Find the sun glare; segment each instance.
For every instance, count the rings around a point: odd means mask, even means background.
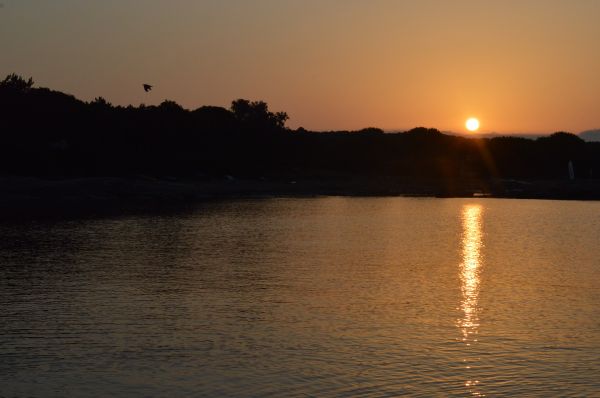
[[[465,125],[468,130],[472,132],[474,132],[478,130],[480,125],[479,120],[475,118],[470,118],[466,121]]]

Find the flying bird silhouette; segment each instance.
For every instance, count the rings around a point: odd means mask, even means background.
[[[145,92],[149,92],[153,87],[152,85],[147,84],[143,84],[143,88]]]

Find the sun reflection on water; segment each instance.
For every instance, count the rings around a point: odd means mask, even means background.
[[[462,207],[462,261],[460,265],[460,274],[462,297],[460,308],[462,312],[462,316],[458,321],[458,326],[462,333],[462,341],[468,347],[477,342],[477,337],[479,325],[479,311],[478,300],[482,260],[481,249],[483,245],[482,236],[482,227],[483,209],[481,205],[477,204],[469,204]],[[475,389],[480,382],[470,377],[464,384],[474,396],[484,396]],[[471,367],[466,360],[465,369],[470,370]]]

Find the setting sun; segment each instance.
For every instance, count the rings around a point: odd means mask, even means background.
[[[466,121],[465,125],[468,130],[472,132],[477,131],[479,128],[480,124],[478,119],[474,118],[470,118]]]

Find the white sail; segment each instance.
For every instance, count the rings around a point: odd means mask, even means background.
[[[574,180],[575,179],[575,175],[574,171],[573,162],[570,160],[568,163],[568,168],[569,176],[570,180]]]

